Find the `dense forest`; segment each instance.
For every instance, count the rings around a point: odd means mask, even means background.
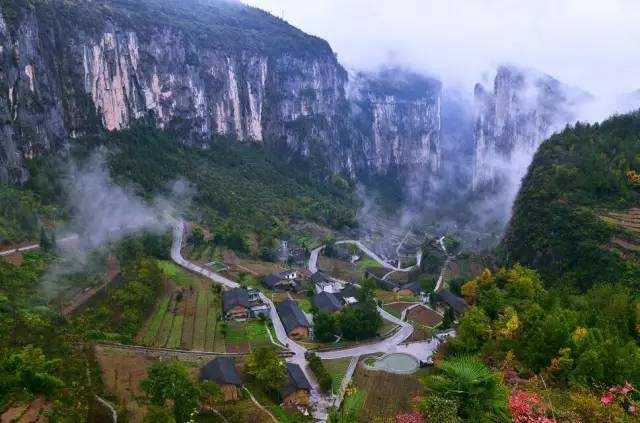
[[[143,127],[138,127],[104,136],[79,140],[72,152],[73,163],[80,167],[96,154],[102,154],[112,178],[118,184],[130,187],[142,197],[150,201],[163,198],[174,202],[177,209],[183,209],[190,218],[207,226],[221,242],[241,252],[247,252],[250,237],[257,235],[258,241],[286,233],[289,222],[312,221],[336,229],[358,226],[355,219],[357,201],[352,185],[339,175],[325,174],[326,168],[319,162],[298,160],[294,163],[287,162],[264,149],[261,144],[243,143],[224,138],[217,139],[205,150],[182,146],[174,141],[171,134]],[[57,218],[60,222],[73,213],[73,205],[68,203],[68,181],[70,166],[69,157],[58,155],[38,157],[29,163],[31,179],[24,189],[1,186],[0,196],[6,199],[0,208],[0,242],[9,243],[35,239],[41,226]],[[181,192],[175,193],[176,181],[182,188]]]
[[[572,286],[585,289],[597,283],[625,281],[637,287],[640,274],[636,245],[637,229],[632,208],[638,206],[640,198],[638,178],[637,174],[640,170],[640,113],[614,117],[600,124],[589,125],[579,124],[553,136],[541,145],[524,180],[513,209],[513,217],[503,242],[504,256],[507,263],[519,263],[538,269],[547,285]]]

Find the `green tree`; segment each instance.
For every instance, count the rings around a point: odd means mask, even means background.
[[[418,408],[421,413],[429,423],[462,423],[462,418],[458,415],[459,411],[459,405],[457,400],[443,397],[439,395],[430,394],[418,403]]]
[[[246,360],[245,365],[246,372],[251,376],[263,387],[267,390],[273,393],[277,392],[280,388],[284,386],[287,380],[287,375],[284,363],[273,348],[258,348],[253,350]]]
[[[10,355],[0,365],[0,397],[4,396],[8,393],[13,391],[20,390],[30,394],[41,394],[50,395],[63,386],[63,381],[53,374],[55,370],[62,363],[58,360],[52,360],[48,359],[40,348],[29,345]]]
[[[140,382],[140,388],[144,393],[149,404],[161,407],[171,405],[176,422],[180,423],[188,421],[191,415],[198,406],[199,393],[197,388],[191,380],[184,364],[177,362],[157,362],[150,366],[148,372],[148,378]]]
[[[471,307],[459,318],[459,322],[457,330],[457,335],[452,342],[456,349],[463,352],[475,352],[479,350],[485,340],[489,338],[491,327],[491,321],[482,308],[478,307]]]
[[[507,391],[495,374],[482,363],[475,358],[468,356],[460,356],[439,361],[436,365],[439,373],[425,377],[423,383],[429,392],[459,404],[459,413],[461,417],[470,421],[493,421],[506,422],[510,421],[507,411]]]
[[[187,240],[187,244],[192,247],[194,248],[198,248],[205,244],[205,235],[202,229],[198,227],[195,227],[191,232]]]
[[[171,410],[165,407],[156,406],[150,405],[146,414],[143,419],[143,423],[176,423],[176,419],[174,417]]]
[[[322,342],[329,342],[334,340],[336,335],[338,332],[338,327],[335,316],[328,313],[322,312],[318,312],[314,314],[313,323],[313,331],[315,338]]]

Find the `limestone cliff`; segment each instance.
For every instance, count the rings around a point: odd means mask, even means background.
[[[272,148],[287,148],[293,152],[308,155],[315,149],[325,152],[330,158],[349,157],[339,149],[337,132],[346,107],[344,91],[347,76],[327,42],[305,34],[265,12],[230,2],[220,1],[173,0],[47,1],[7,0],[0,7],[0,181],[23,182],[27,177],[24,160],[50,149],[67,148],[75,137],[128,127],[138,120],[178,133],[184,142],[206,147],[213,135],[224,135],[240,140],[266,141]],[[345,161],[334,162],[341,169]]]
[[[513,183],[515,191],[540,143],[554,132],[575,120],[574,110],[576,105],[587,100],[589,95],[582,91],[565,85],[550,76],[511,66],[500,66],[497,72],[492,90],[488,90],[481,84],[477,84],[474,91],[476,111],[474,136],[475,148],[475,159],[473,181],[473,190],[492,189],[504,189],[504,183]]]
[[[384,173],[390,169],[403,167],[422,168],[432,174],[438,171],[440,163],[441,102],[442,88],[440,82],[402,69],[388,68],[375,73],[356,72],[350,79],[349,99],[352,106],[353,120],[363,138],[361,158],[364,162],[364,167],[378,173]]]

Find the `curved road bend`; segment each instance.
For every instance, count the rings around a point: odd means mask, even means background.
[[[304,372],[312,387],[310,395],[310,399],[311,403],[316,405],[316,410],[314,416],[319,420],[326,421],[327,417],[327,409],[330,404],[329,399],[322,395],[319,385],[314,375],[311,371],[305,357],[306,348],[300,345],[288,337],[281,321],[277,313],[274,303],[266,296],[260,292],[260,297],[270,308],[270,316],[273,323],[274,330],[279,341],[289,349],[294,354],[286,361],[298,364]],[[181,254],[181,250],[185,227],[184,222],[180,220],[174,220],[173,239],[171,250],[171,257],[174,262],[185,268],[208,278],[215,282],[230,288],[240,287],[240,284],[209,270],[203,268],[185,259]]]
[[[419,266],[422,258],[422,253],[418,252],[416,255],[417,264],[416,265],[405,268],[401,268],[393,266],[384,260],[361,242],[357,240],[342,240],[335,243],[337,245],[348,244],[352,244],[356,246],[368,256],[375,260],[379,265],[391,271],[408,272],[412,270],[417,265]],[[308,268],[313,273],[318,272],[317,263],[320,252],[326,247],[323,245],[311,250]]]

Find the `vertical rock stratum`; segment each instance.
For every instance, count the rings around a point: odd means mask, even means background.
[[[511,66],[500,66],[497,72],[492,90],[488,90],[481,84],[477,84],[474,92],[476,112],[474,133],[475,157],[473,180],[473,189],[477,191],[487,189],[491,191],[504,188],[506,183],[516,190],[535,152],[542,141],[549,137],[552,133],[576,120],[575,110],[578,105],[588,100],[590,95],[580,90],[570,87],[547,75]]]
[[[127,128],[138,121],[174,132],[182,142],[205,148],[215,134],[243,141],[265,142],[266,147],[294,155],[310,156],[352,176],[362,173],[384,173],[399,167],[419,165],[434,171],[439,167],[440,86],[437,81],[406,74],[402,80],[391,73],[357,77],[357,94],[352,102],[346,95],[348,77],[327,42],[307,34],[265,12],[226,0],[105,0],[49,1],[7,0],[0,4],[0,182],[22,183],[28,178],[24,161],[47,150],[66,149],[78,137]]]

